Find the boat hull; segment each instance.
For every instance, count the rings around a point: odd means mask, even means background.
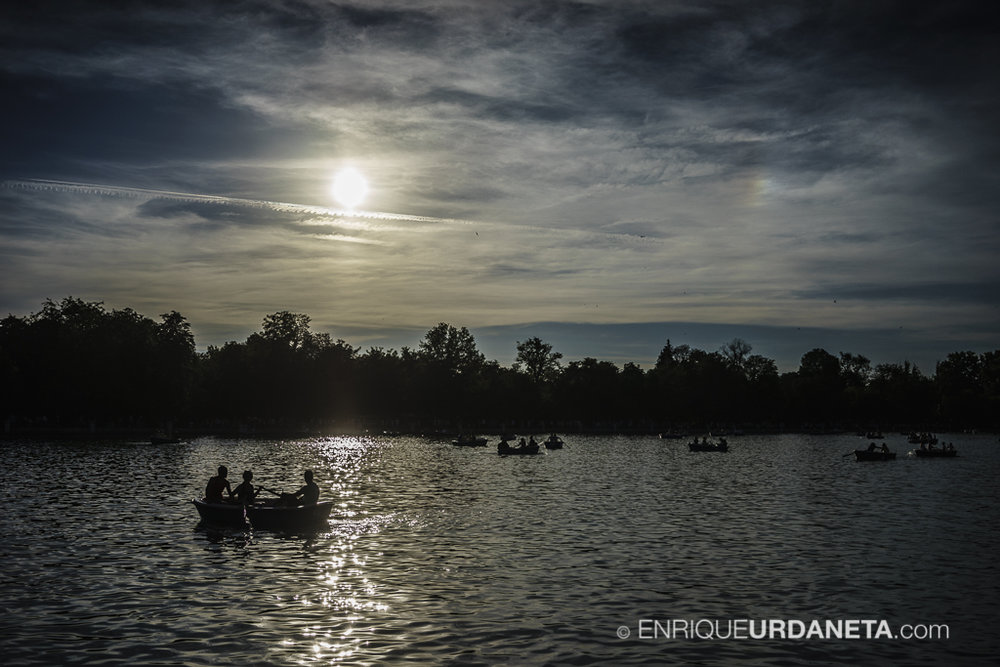
[[[512,447],[504,443],[498,444],[498,454],[503,455],[538,455],[540,451],[539,445],[526,445],[522,447]]]
[[[928,458],[952,458],[957,456],[957,450],[923,450],[917,449],[913,451],[917,457]]]
[[[245,506],[233,503],[207,503],[201,500],[192,500],[203,522],[218,526],[241,527],[249,525],[256,529],[288,532],[314,530],[325,526],[333,505],[332,500],[309,505],[293,506],[271,505],[257,505]]]
[[[857,461],[874,461],[895,460],[896,456],[896,452],[869,451],[865,450],[855,450],[854,453]]]
[[[728,446],[721,444],[717,445],[713,444],[704,444],[688,443],[691,452],[728,452]]]

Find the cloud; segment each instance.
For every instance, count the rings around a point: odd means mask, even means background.
[[[128,14],[104,3],[82,2],[39,11],[27,5],[5,8],[0,27],[0,86],[8,103],[0,111],[3,283],[4,305],[82,292],[135,307],[177,308],[212,332],[235,331],[280,308],[351,328],[414,331],[443,320],[476,328],[555,320],[596,325],[675,321],[837,331],[917,329],[947,319],[961,326],[1000,330],[990,292],[998,283],[997,65],[1000,60],[990,9],[980,3],[580,2],[463,3],[450,0],[350,2],[241,2],[133,3]],[[345,163],[363,170],[373,187],[365,215],[329,208],[328,177]]]

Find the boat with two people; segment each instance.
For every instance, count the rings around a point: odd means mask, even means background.
[[[557,434],[553,433],[544,441],[545,448],[550,450],[561,449],[564,447],[564,442]]]
[[[956,458],[958,453],[953,444],[949,442],[938,449],[934,444],[922,443],[918,449],[913,450],[913,454],[918,457],[925,458]]]
[[[511,446],[507,440],[501,439],[498,445],[497,450],[499,455],[536,455],[540,453],[540,448],[538,444],[532,436],[528,442],[522,437],[519,442],[518,446]]]
[[[707,437],[703,437],[700,442],[696,437],[693,442],[688,443],[690,452],[728,452],[728,443],[725,437],[721,437],[716,441],[710,441]]]

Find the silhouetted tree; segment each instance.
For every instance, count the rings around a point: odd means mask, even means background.
[[[783,382],[788,402],[799,419],[816,424],[821,423],[830,426],[846,416],[843,412],[843,392],[844,384],[841,376],[839,359],[821,348],[815,348],[802,357],[799,370],[796,374],[786,377]]]
[[[23,418],[47,425],[146,424],[190,416],[209,426],[249,423],[283,428],[360,421],[414,430],[449,425],[568,420],[607,428],[628,423],[644,429],[650,420],[690,427],[740,422],[838,425],[863,420],[872,425],[893,423],[932,430],[935,421],[961,427],[995,427],[1000,409],[1000,350],[985,353],[953,352],[937,364],[935,377],[927,378],[910,362],[875,366],[863,355],[841,352],[838,358],[817,347],[803,355],[798,371],[779,376],[774,360],[752,353],[750,344],[738,338],[713,353],[666,341],[653,368],[645,372],[632,362],[620,369],[613,363],[589,357],[560,367],[561,355],[537,337],[517,342],[517,358],[509,369],[484,358],[469,330],[442,323],[428,331],[416,350],[371,348],[363,354],[343,340],[310,330],[310,317],[283,310],[264,317],[261,329],[242,342],[231,341],[197,355],[190,324],[178,311],[165,312],[158,323],[128,308],[108,311],[102,303],[67,297],[60,302],[46,300],[37,314],[0,319],[0,395],[7,420]]]
[[[908,361],[901,364],[880,364],[876,366],[869,384],[869,394],[871,402],[878,415],[893,423],[915,426],[924,425],[929,426],[934,417],[935,409],[934,383],[922,374],[918,367]]]
[[[670,339],[660,351],[654,368],[658,371],[665,371],[682,362],[687,358],[690,353],[690,347],[685,344],[680,345],[676,347],[672,345]]]
[[[516,371],[525,373],[535,384],[553,380],[560,370],[559,360],[563,357],[561,353],[552,351],[552,345],[544,342],[539,337],[533,337],[521,342],[516,342],[517,356],[512,368]]]
[[[743,420],[759,423],[774,422],[781,422],[784,416],[781,411],[781,393],[779,375],[776,363],[772,359],[759,355],[749,355],[744,366],[744,375],[747,381],[746,390],[746,409]]]
[[[472,393],[477,384],[477,375],[485,362],[485,357],[477,348],[474,337],[466,327],[458,328],[445,323],[440,323],[427,332],[424,338],[419,344],[414,366],[423,383],[422,404],[425,415],[442,415],[454,420],[462,420],[476,409],[476,396]]]
[[[452,375],[457,375],[474,373],[485,360],[484,356],[478,349],[473,336],[465,326],[459,329],[445,323],[440,323],[427,332],[418,347],[421,356],[438,365]]]
[[[846,413],[863,422],[878,421],[880,416],[871,409],[867,389],[872,373],[870,360],[866,356],[840,352],[840,372],[843,383],[844,407]]]
[[[588,357],[582,360],[570,362],[560,375],[556,383],[555,393],[558,398],[561,414],[571,419],[587,423],[591,423],[612,420],[616,415],[619,370],[613,363]]]
[[[964,427],[981,421],[985,404],[985,394],[983,390],[983,359],[973,351],[951,352],[945,360],[938,362],[936,369],[936,381],[940,398],[940,416],[956,427]]]
[[[741,374],[745,372],[746,363],[752,349],[751,345],[741,338],[734,338],[731,342],[721,348],[720,352],[731,367],[739,371]]]

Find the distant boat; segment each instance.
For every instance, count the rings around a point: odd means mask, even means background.
[[[953,449],[917,449],[913,450],[914,456],[925,458],[950,458],[957,457],[958,451],[952,448]]]
[[[911,433],[908,437],[908,442],[912,444],[937,444],[939,439],[930,433]]]
[[[690,452],[728,452],[728,444],[725,438],[720,438],[718,442],[710,442],[706,439],[704,439],[700,442],[696,439],[688,444]]]
[[[451,443],[456,446],[477,447],[483,447],[487,446],[488,442],[487,438],[475,436],[461,435]]]
[[[559,436],[555,434],[551,434],[548,439],[544,441],[545,447],[550,450],[559,449],[563,448],[564,444],[563,440]]]
[[[520,445],[516,447],[510,445],[505,441],[501,440],[497,449],[499,455],[538,455],[541,449],[537,443]]]
[[[150,438],[150,443],[154,445],[167,444],[177,444],[182,441],[178,438],[171,437],[160,435],[155,435]]]
[[[333,506],[333,501],[326,501],[305,505],[291,506],[279,505],[278,501],[244,506],[236,503],[209,503],[202,500],[192,500],[203,522],[215,525],[233,527],[242,527],[248,524],[255,529],[281,531],[302,531],[324,527]]]
[[[896,453],[894,452],[882,451],[877,449],[875,450],[855,450],[854,453],[857,461],[873,461],[896,460]]]

